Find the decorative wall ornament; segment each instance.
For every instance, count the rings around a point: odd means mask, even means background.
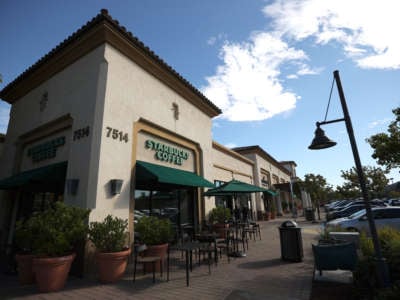
[[[48,92],[46,92],[48,91],[44,92],[41,99],[39,105],[40,103],[40,112],[42,112],[46,109],[48,100]]]
[[[175,120],[179,120],[179,107],[177,103],[173,102],[172,105],[172,109],[174,117]]]

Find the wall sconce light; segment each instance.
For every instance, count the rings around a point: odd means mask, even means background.
[[[79,179],[67,179],[66,182],[66,188],[67,194],[72,195],[76,195],[77,193],[78,188],[79,184]]]
[[[122,183],[123,185],[123,180],[121,179],[111,179],[110,182],[111,190],[111,194],[114,195],[119,194],[121,193]]]

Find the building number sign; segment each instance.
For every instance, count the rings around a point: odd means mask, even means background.
[[[106,127],[106,137],[112,138],[112,139],[121,141],[122,142],[124,141],[126,144],[128,141],[128,133],[124,133],[123,131],[113,128],[109,127]]]
[[[83,138],[89,136],[90,130],[89,126],[87,126],[87,127],[75,130],[73,133],[73,141],[78,140]]]

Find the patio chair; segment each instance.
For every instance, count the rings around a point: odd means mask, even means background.
[[[133,278],[133,282],[135,282],[136,276],[137,264],[139,263],[143,265],[143,272],[145,275],[145,264],[152,264],[153,279],[153,283],[155,283],[155,277],[156,263],[160,264],[160,273],[161,277],[163,273],[163,265],[161,262],[161,257],[159,256],[143,256],[144,251],[148,248],[145,244],[141,244],[143,245],[138,245],[134,246],[134,267]]]

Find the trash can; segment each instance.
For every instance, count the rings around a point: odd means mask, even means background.
[[[295,262],[301,262],[303,258],[303,249],[301,232],[301,228],[293,221],[289,220],[284,222],[283,222],[279,228],[281,249],[281,259],[283,260]]]
[[[315,217],[314,210],[313,208],[306,208],[305,211],[305,217],[307,221],[315,221]]]

